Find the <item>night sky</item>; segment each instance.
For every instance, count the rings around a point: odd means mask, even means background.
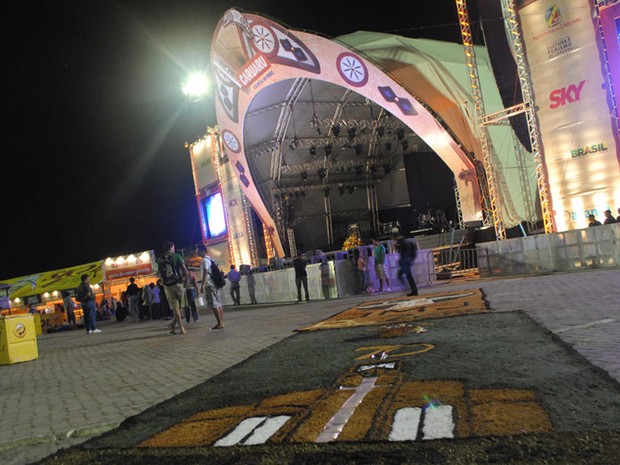
[[[319,32],[333,37],[361,30],[391,33],[407,36],[459,41],[460,37],[454,0],[437,0],[433,2],[317,1],[147,1],[116,1],[106,0],[52,1],[5,0],[0,21],[1,83],[2,202],[0,280],[79,264],[150,249],[159,250],[162,240],[172,240],[182,249],[200,240],[189,153],[183,145],[204,135],[206,127],[216,125],[213,98],[189,103],[179,88],[188,71],[208,66],[210,44],[216,24],[226,10],[233,7],[270,16],[291,27]]]

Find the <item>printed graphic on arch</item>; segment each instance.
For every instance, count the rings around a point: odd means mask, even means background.
[[[474,290],[458,291],[443,293],[437,293],[421,296],[404,297],[364,302],[323,321],[302,328],[298,331],[311,331],[389,324],[403,323],[422,320],[488,312],[487,304],[484,298],[483,292],[479,289]]]

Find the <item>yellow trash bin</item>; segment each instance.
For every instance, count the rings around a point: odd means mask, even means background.
[[[41,315],[38,313],[34,313],[33,316],[35,328],[36,336],[42,336],[42,330]]]
[[[38,351],[34,319],[31,314],[21,314],[19,315],[13,315],[0,318],[0,365],[12,364],[27,361],[38,359]]]

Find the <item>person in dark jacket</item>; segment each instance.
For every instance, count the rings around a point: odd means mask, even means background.
[[[302,253],[299,253],[293,261],[293,266],[295,270],[295,281],[297,289],[297,302],[302,302],[301,291],[301,287],[303,283],[305,298],[307,302],[310,300],[309,297],[307,279],[306,262],[304,257]]]

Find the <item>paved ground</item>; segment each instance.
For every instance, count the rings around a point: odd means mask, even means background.
[[[35,361],[0,367],[0,463],[8,465],[31,463],[61,448],[82,442],[94,435],[117,426],[122,420],[164,400],[179,394],[290,335],[294,329],[315,322],[351,306],[365,296],[349,299],[274,306],[251,306],[225,309],[227,329],[213,332],[208,329],[214,322],[212,315],[202,314],[201,322],[190,325],[187,336],[168,336],[164,322],[126,323],[106,322],[100,325],[102,334],[87,335],[81,330],[42,336],[38,342],[40,358]],[[620,382],[620,270],[612,269],[529,277],[445,282],[421,289],[422,294],[449,289],[483,288],[493,311],[523,310],[578,351],[592,363]]]

